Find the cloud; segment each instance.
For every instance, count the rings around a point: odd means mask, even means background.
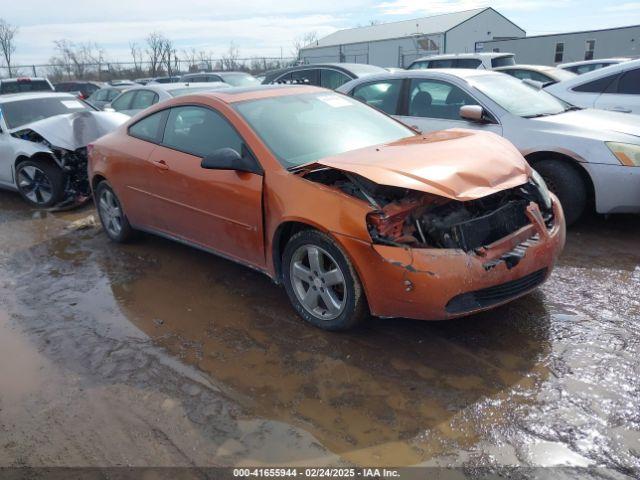
[[[49,23],[21,27],[17,41],[16,62],[21,64],[46,63],[53,54],[53,41],[65,38],[75,43],[96,42],[104,49],[109,61],[130,61],[129,42],[134,41],[144,48],[146,35],[154,31],[161,32],[173,41],[178,51],[194,48],[198,51],[205,51],[215,57],[219,57],[226,52],[232,40],[239,49],[241,57],[260,56],[280,56],[281,52],[285,57],[290,55],[294,38],[306,32],[315,31],[322,37],[336,30],[335,24],[339,24],[342,19],[329,15],[309,15],[292,18],[287,16],[256,17],[228,20],[191,20],[181,19],[146,21],[119,21],[64,23]]]
[[[391,0],[376,5],[383,15],[430,15],[454,12],[486,7],[492,7],[498,10],[502,9],[513,11],[531,11],[538,10],[552,6],[558,6],[558,4],[568,3],[572,0],[523,0],[519,1],[507,0],[497,0],[493,1],[481,0],[433,0],[429,1],[421,0]]]
[[[627,2],[629,3],[624,3],[616,5],[605,7],[604,11],[613,12],[632,12],[637,14],[640,10],[640,2]]]

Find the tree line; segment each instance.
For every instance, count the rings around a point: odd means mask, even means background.
[[[66,79],[109,80],[121,78],[152,77],[190,72],[218,70],[238,70],[256,73],[283,67],[297,62],[301,48],[317,41],[317,32],[308,32],[293,39],[291,58],[271,58],[261,57],[241,58],[239,47],[232,41],[226,51],[220,57],[215,57],[212,52],[198,51],[194,48],[179,50],[171,39],[159,32],[151,32],[142,44],[135,41],[129,43],[130,60],[117,62],[109,61],[105,50],[96,42],[77,43],[66,39],[54,40],[54,53],[46,66],[46,75],[55,81]],[[20,30],[0,17],[0,55],[9,77],[18,75],[13,56],[16,50],[15,38]],[[36,69],[34,65],[33,70],[34,76]]]

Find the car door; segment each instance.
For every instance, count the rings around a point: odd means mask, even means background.
[[[192,105],[172,108],[168,115],[162,143],[151,155],[150,162],[155,170],[150,178],[150,193],[154,201],[153,216],[162,217],[163,231],[172,236],[257,266],[263,266],[265,262],[262,228],[262,175],[232,170],[210,170],[201,168],[202,158],[222,148],[231,148],[255,161],[244,141],[230,123],[219,113],[208,107]]]
[[[116,192],[132,225],[140,229],[161,230],[164,225],[164,218],[162,214],[154,209],[155,201],[151,192],[151,180],[158,171],[150,159],[152,153],[161,141],[168,110],[164,110],[147,116],[139,120],[128,128],[129,137],[118,154],[113,157],[115,164],[112,170],[112,185],[123,185],[124,189]]]
[[[406,91],[404,110],[397,118],[405,124],[416,127],[425,132],[433,131],[451,128],[468,128],[489,131],[502,135],[502,129],[498,123],[479,123],[462,119],[459,114],[460,107],[467,105],[477,105],[484,106],[463,89],[449,82],[441,80],[421,78],[410,79],[409,87]]]
[[[640,68],[636,68],[625,72],[620,75],[612,86],[600,95],[598,97],[595,102],[595,108],[627,113],[640,113]]]

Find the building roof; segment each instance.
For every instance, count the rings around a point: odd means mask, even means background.
[[[320,39],[316,42],[305,47],[305,49],[355,43],[366,42],[420,35],[443,33],[455,27],[491,7],[487,7],[463,11],[443,14],[414,19],[340,30]]]

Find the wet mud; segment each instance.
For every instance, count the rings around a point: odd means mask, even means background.
[[[0,194],[0,465],[60,466],[371,465],[389,466],[422,465],[481,467],[505,465],[598,467],[611,474],[633,477],[640,465],[640,223],[639,217],[589,218],[569,232],[567,248],[549,282],[533,294],[491,312],[446,322],[374,319],[349,333],[326,333],[302,323],[288,304],[284,291],[265,276],[214,256],[147,235],[127,246],[111,244],[97,224],[93,208],[57,213],[34,212],[11,193]]]

